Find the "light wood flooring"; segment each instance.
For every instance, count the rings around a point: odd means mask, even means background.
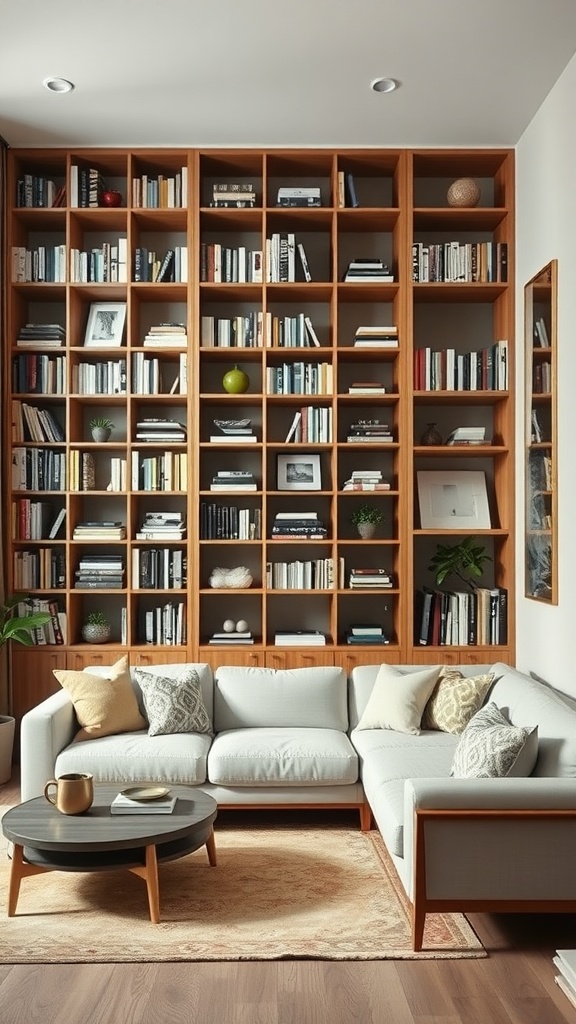
[[[576,946],[576,917],[572,915],[473,915],[469,918],[490,955],[482,960],[367,962],[282,961],[267,963],[90,964],[0,966],[0,1024],[235,1024],[571,1024],[576,1024],[576,1011],[554,983],[553,950]],[[0,789],[0,805],[14,804],[20,797],[17,777]],[[0,907],[0,928],[4,910]]]

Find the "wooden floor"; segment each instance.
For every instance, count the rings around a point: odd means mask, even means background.
[[[289,961],[249,963],[102,965],[32,965],[0,966],[0,1024],[236,1024],[571,1024],[576,1023],[576,1011],[554,983],[553,950],[576,946],[576,917],[572,915],[474,915],[469,918],[490,955],[482,960],[358,962]],[[0,789],[0,805],[13,804],[20,798],[17,778]]]

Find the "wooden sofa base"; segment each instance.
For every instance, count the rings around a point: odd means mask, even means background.
[[[414,951],[422,950],[426,913],[449,912],[471,913],[475,912],[500,913],[576,913],[576,900],[478,899],[471,898],[455,899],[444,898],[436,899],[428,897],[426,890],[426,860],[425,827],[428,821],[470,820],[483,821],[496,820],[531,821],[576,820],[576,809],[555,809],[525,810],[467,809],[441,810],[415,809],[414,847],[414,898],[412,912],[412,938]]]
[[[218,804],[219,810],[283,810],[289,809],[298,810],[308,810],[353,809],[359,811],[361,831],[366,832],[370,831],[372,824],[372,811],[366,802],[360,804],[356,803],[291,803],[287,804],[283,803],[245,803]]]

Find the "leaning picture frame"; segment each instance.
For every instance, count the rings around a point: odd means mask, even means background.
[[[99,348],[118,347],[122,346],[126,313],[126,302],[92,302],[90,308],[88,316],[84,343],[85,347]]]
[[[320,455],[316,453],[301,453],[297,454],[277,454],[277,490],[321,490],[321,474]]]
[[[417,482],[421,529],[457,529],[474,530],[491,528],[491,520],[487,492],[486,477],[484,471],[461,471],[439,470],[437,471],[417,471]]]

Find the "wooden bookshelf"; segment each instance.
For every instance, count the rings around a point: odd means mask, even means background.
[[[64,442],[9,441],[12,447],[59,450],[70,463],[92,455],[94,487],[71,489],[69,476],[62,490],[15,490],[10,459],[4,465],[8,590],[16,589],[16,558],[48,548],[57,558],[64,585],[22,586],[36,598],[52,600],[66,617],[66,643],[12,651],[13,705],[18,714],[53,689],[53,663],[77,667],[128,653],[132,662],[200,660],[274,666],[394,662],[481,662],[514,658],[514,422],[513,395],[514,259],[513,152],[506,150],[466,151],[348,150],[13,150],[9,153],[4,427],[10,439],[12,400],[50,410],[64,427]],[[421,527],[414,479],[419,468],[484,470],[492,511],[491,527],[478,532],[492,555],[489,585],[508,589],[507,641],[496,645],[419,646],[415,641],[414,593],[432,582],[426,566],[439,534]],[[414,387],[415,360],[420,349],[466,355],[507,340],[507,382],[499,388]],[[413,281],[414,247],[447,242],[507,248],[507,280]],[[188,572],[182,588],[147,589],[138,574],[149,549],[181,550]],[[65,521],[54,539],[15,537],[12,524],[14,502],[48,502],[51,518],[65,508]],[[100,348],[84,344],[91,303],[125,304],[126,320],[121,346]],[[123,585],[103,592],[74,586],[80,559],[99,552],[123,558]],[[187,487],[144,490],[133,464],[156,456],[187,461]],[[260,520],[260,534],[241,539],[229,533],[206,536],[201,531],[201,506],[241,509],[245,521]],[[457,425],[479,422],[486,426],[487,443],[475,449],[421,446],[418,438],[431,420],[444,436]],[[183,605],[181,644],[146,642],[146,613],[170,603]],[[136,254],[153,253],[160,262],[173,249],[186,254],[184,280],[137,280]],[[138,539],[146,512],[180,511],[188,527],[182,540]],[[327,532],[306,540],[272,537],[276,516],[315,511]],[[61,280],[13,280],[13,248],[27,252],[31,267],[66,257]],[[18,335],[26,323],[62,323],[66,343],[56,348],[18,346]],[[152,418],[175,419],[186,427],[185,441],[152,443],[137,439],[137,423]],[[104,188],[120,192],[121,204],[115,207],[70,205],[90,169]],[[74,540],[74,525],[85,520],[122,521],[127,536],[114,542]],[[472,209],[449,208],[445,195],[452,179],[472,175],[483,189],[479,205]],[[112,633],[109,645],[87,646],[80,631],[87,612],[103,607],[110,614]],[[249,418],[257,440],[214,443],[214,420]],[[383,519],[373,540],[361,540],[350,520],[353,510],[365,502],[379,507]],[[208,643],[226,619],[247,621],[255,644],[218,646]],[[216,589],[209,584],[214,568],[247,566],[253,579],[249,589]],[[383,260],[393,280],[345,281],[346,269],[356,259]],[[388,645],[360,646],[345,642],[352,623],[378,622],[389,639]],[[185,324],[186,348],[144,342],[152,327],[165,323]],[[251,472],[257,488],[246,492],[210,490],[216,473]],[[349,586],[351,568],[386,569],[392,585],[384,589]],[[327,636],[324,646],[275,645],[278,630],[318,630]],[[398,344],[354,345],[358,327],[397,327]],[[316,189],[321,206],[277,206],[278,189]],[[389,490],[345,490],[353,474],[378,469]],[[268,586],[270,565],[308,574],[306,586]],[[17,196],[38,200],[41,179],[53,181],[61,206],[17,205]],[[72,280],[72,251],[97,254],[87,280]],[[227,394],[221,378],[236,365],[250,377],[247,391]],[[104,445],[91,440],[89,420],[102,416],[114,421],[112,436]],[[363,441],[357,424],[370,419],[387,425],[392,438]],[[234,184],[243,205],[214,205],[215,185]],[[40,366],[60,387],[47,393],[32,386]],[[297,411],[303,414],[309,434],[286,441]],[[377,381],[386,391],[354,394],[353,384]],[[126,254],[126,275],[109,266],[117,247]],[[352,207],[342,183],[351,174],[359,206]],[[295,476],[287,488],[278,482],[278,461]],[[267,275],[267,248],[276,248],[278,271]],[[26,689],[20,682],[33,664],[36,683]],[[311,280],[306,279],[298,245],[302,245]],[[310,472],[312,490],[297,487]],[[98,259],[105,261],[106,277],[100,280]],[[156,460],[152,480],[166,465]]]

